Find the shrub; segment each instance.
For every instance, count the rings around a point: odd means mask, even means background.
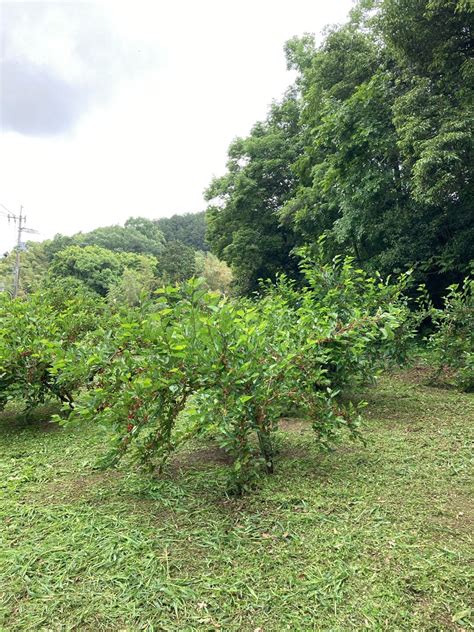
[[[350,260],[336,260],[332,266],[320,266],[305,260],[302,267],[308,285],[301,290],[283,276],[275,285],[267,285],[258,299],[230,300],[206,290],[200,280],[192,280],[179,287],[168,287],[158,291],[156,300],[123,314],[119,325],[97,341],[91,350],[87,338],[72,347],[62,374],[67,383],[78,379],[90,385],[74,416],[106,425],[114,431],[113,446],[106,463],[114,464],[126,454],[153,469],[162,467],[177,448],[196,434],[211,434],[231,457],[230,486],[234,491],[243,491],[262,472],[272,472],[274,465],[274,434],[280,417],[290,402],[296,402],[302,412],[311,422],[319,445],[326,450],[345,428],[357,438],[361,404],[342,402],[342,389],[374,378],[378,367],[410,337],[411,331],[401,333],[408,311],[402,297],[403,284],[390,285],[353,268]]]
[[[432,379],[438,381],[445,367],[452,371],[455,385],[464,391],[474,391],[474,283],[472,279],[466,278],[462,286],[456,285],[450,287],[444,301],[444,309],[437,309],[431,307],[430,313],[437,330],[428,338],[428,347],[432,351],[436,366]]]
[[[72,407],[73,392],[79,385],[76,379],[69,381],[60,379],[61,368],[65,363],[64,357],[70,347],[92,330],[97,329],[103,308],[101,300],[83,291],[75,284],[59,283],[59,284],[24,298],[13,299],[6,293],[0,296],[0,411],[9,400],[20,400],[25,402],[27,408],[31,408],[43,402],[50,397],[56,398]]]

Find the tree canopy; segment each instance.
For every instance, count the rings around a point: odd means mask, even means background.
[[[166,241],[179,241],[195,250],[204,251],[210,250],[205,238],[206,229],[205,212],[189,213],[180,215],[176,214],[169,217],[160,218],[154,221],[157,228],[163,235]]]
[[[52,277],[70,277],[82,282],[85,286],[103,296],[107,294],[114,284],[118,283],[125,270],[133,270],[137,273],[147,270],[153,271],[157,264],[157,260],[150,256],[115,252],[99,246],[87,246],[83,247],[75,245],[64,249],[56,254],[52,263],[50,270]]]
[[[451,283],[458,282],[469,270],[474,232],[472,169],[473,165],[473,87],[472,34],[474,13],[469,3],[452,0],[363,0],[353,10],[347,24],[329,29],[319,47],[311,34],[290,40],[285,47],[288,66],[298,72],[294,87],[280,104],[273,104],[266,121],[256,124],[248,137],[231,143],[226,175],[212,182],[206,194],[212,202],[207,211],[209,241],[213,251],[231,265],[242,292],[254,291],[258,278],[272,276],[279,271],[295,274],[291,252],[295,245],[315,244],[323,235],[327,259],[337,254],[353,255],[361,267],[388,275],[413,267],[417,279],[426,283],[435,298]]]
[[[211,203],[207,212],[208,229],[207,238],[216,255],[227,262],[233,269],[237,286],[241,292],[247,293],[257,289],[259,279],[274,278],[277,273],[284,270],[296,273],[297,267],[290,254],[295,244],[293,230],[280,225],[278,213],[290,197],[295,184],[292,166],[302,151],[301,132],[299,125],[300,107],[294,91],[290,91],[281,102],[273,104],[266,120],[254,126],[249,137],[236,139],[229,148],[229,158],[226,175],[213,181],[206,191],[206,197]]]

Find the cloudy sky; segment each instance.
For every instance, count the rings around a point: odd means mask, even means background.
[[[234,137],[247,134],[253,123],[264,117],[271,99],[278,98],[294,78],[286,70],[282,44],[291,37],[306,32],[320,33],[327,24],[345,21],[352,0],[198,0],[99,1],[93,2],[0,2],[0,203],[15,213],[22,203],[30,226],[39,230],[38,239],[124,222],[132,214],[153,218],[204,209],[203,191],[213,176],[224,173],[227,147]],[[13,247],[15,230],[6,220],[4,206],[0,206],[0,253]]]

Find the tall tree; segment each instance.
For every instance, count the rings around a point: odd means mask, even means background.
[[[281,220],[296,230],[304,241],[310,242],[325,234],[328,256],[340,251],[353,254],[363,266],[390,274],[413,265],[420,280],[425,280],[436,297],[448,283],[458,280],[467,272],[474,235],[472,176],[472,82],[466,84],[466,78],[472,75],[472,12],[466,4],[447,0],[381,0],[360,2],[348,24],[331,31],[308,62],[308,38],[294,40],[287,45],[288,61],[299,70],[304,103],[301,124],[306,131],[305,152],[295,166],[299,179],[297,191],[280,212]]]
[[[474,7],[472,3],[456,0],[385,0],[375,21],[375,28],[384,38],[388,50],[395,61],[399,90],[393,106],[393,120],[396,128],[401,158],[401,168],[409,178],[410,194],[417,208],[429,215],[427,227],[430,236],[429,253],[424,263],[430,273],[436,273],[440,284],[459,280],[468,270],[469,258],[473,256],[474,230],[473,146],[474,132],[473,108],[474,104]]]
[[[292,165],[301,153],[302,146],[299,123],[300,110],[296,90],[291,90],[281,102],[273,104],[266,120],[255,125],[247,138],[237,138],[230,147],[226,175],[214,180],[206,191],[206,197],[211,203],[207,211],[208,232],[207,237],[213,252],[231,266],[236,284],[241,293],[253,292],[258,286],[259,278],[273,278],[277,272],[291,269],[296,272],[296,267],[291,257],[291,252],[295,244],[292,228],[282,227],[277,213],[292,194],[295,181]]]

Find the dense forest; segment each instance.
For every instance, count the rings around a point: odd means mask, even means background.
[[[288,68],[296,70],[298,78],[282,99],[274,102],[265,121],[257,122],[248,137],[235,139],[230,148],[226,175],[215,179],[205,193],[211,203],[208,209],[208,240],[214,252],[231,265],[240,292],[254,292],[260,278],[274,277],[280,271],[295,275],[295,246],[320,244],[328,261],[336,254],[351,254],[362,268],[387,275],[413,268],[416,280],[425,283],[436,301],[450,283],[459,282],[468,272],[474,244],[473,137],[473,11],[469,1],[422,0],[359,1],[345,25],[329,28],[320,46],[310,34],[287,41],[285,49]]]

